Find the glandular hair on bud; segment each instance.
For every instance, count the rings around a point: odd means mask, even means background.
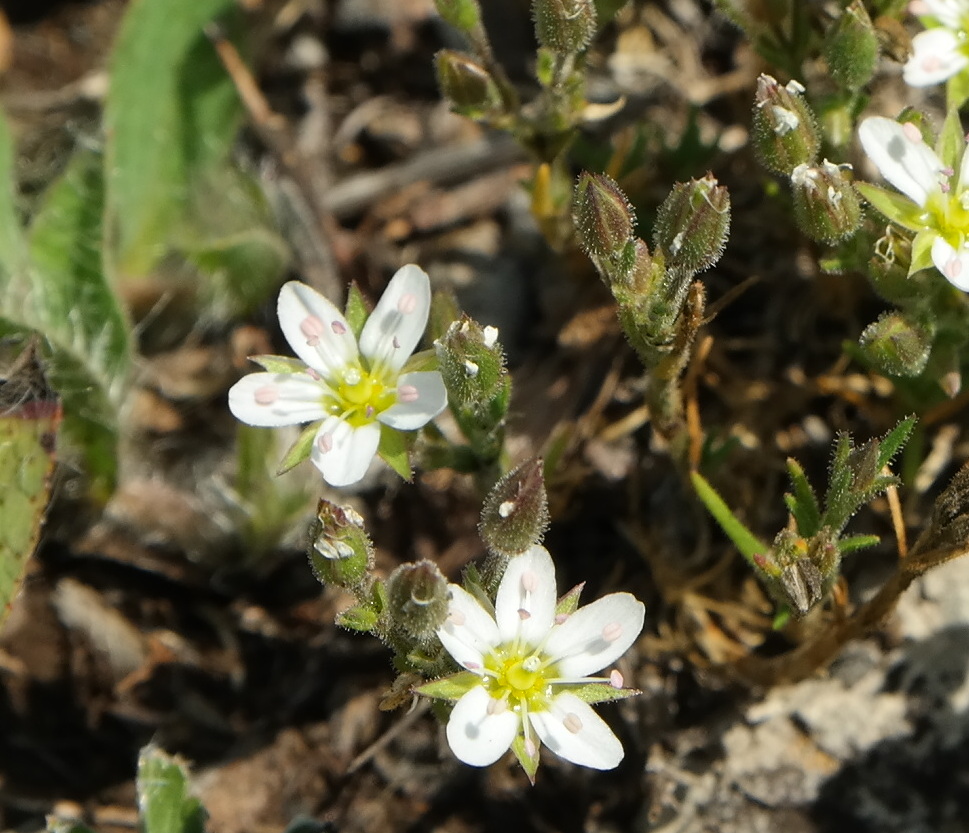
[[[435,68],[442,95],[458,111],[478,113],[500,105],[501,97],[498,88],[487,69],[466,55],[452,50],[445,49],[438,52],[435,57]]]
[[[408,637],[421,643],[429,641],[443,624],[448,613],[449,599],[448,582],[435,564],[427,559],[414,563],[404,564],[395,569],[386,582],[387,598],[387,619],[390,627],[398,630]]]
[[[771,76],[763,74],[758,79],[752,121],[751,142],[757,157],[766,168],[777,173],[788,175],[799,165],[815,162],[820,144],[820,136],[815,116],[802,94],[805,88],[794,80],[783,86]]]
[[[665,262],[667,266],[683,273],[692,274],[710,267],[719,259],[729,234],[730,220],[730,202],[728,190],[719,184],[709,172],[704,178],[676,184],[658,211],[654,232],[654,245],[665,253]]]
[[[832,243],[854,234],[861,222],[861,206],[859,197],[842,167],[824,160],[821,165],[799,165],[792,171],[791,178],[796,219],[802,231],[815,240]]]
[[[602,262],[619,256],[632,238],[635,221],[634,211],[627,197],[614,180],[603,174],[592,174],[584,171],[578,178],[575,189],[573,203],[573,220],[581,246],[593,257]]]
[[[581,52],[589,43],[596,32],[597,22],[596,6],[594,0],[533,0],[533,12],[537,39],[542,46],[558,54],[575,54]]]
[[[527,551],[531,546],[540,542],[548,524],[547,498],[543,476],[543,461],[539,458],[531,458],[514,469],[499,480],[484,501],[478,530],[486,546],[492,554],[504,557],[514,557]]]
[[[450,325],[447,331],[435,344],[439,367],[447,389],[449,401],[463,409],[478,409],[488,404],[502,389],[505,370],[504,353],[497,339],[497,330],[493,327],[483,327],[466,315]]]
[[[363,585],[373,560],[373,547],[360,515],[349,506],[341,506],[322,499],[318,506],[317,519],[312,529],[309,560],[314,573],[321,582],[355,590]]]

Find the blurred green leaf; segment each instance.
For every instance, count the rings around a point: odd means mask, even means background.
[[[793,494],[785,495],[785,501],[797,524],[797,528],[800,535],[807,537],[814,535],[820,527],[821,512],[814,492],[800,464],[794,458],[788,458],[787,463],[788,473],[792,484]]]
[[[185,767],[177,760],[151,744],[142,750],[139,756],[137,780],[138,799],[142,825],[145,833],[203,833],[206,814],[199,801],[188,794],[187,773]]]
[[[0,629],[21,583],[26,563],[36,547],[51,491],[55,438],[61,415],[60,403],[46,384],[36,353],[36,342],[30,342],[9,370],[0,375],[0,512]]]
[[[752,562],[753,557],[758,554],[767,552],[769,547],[758,539],[734,514],[720,496],[705,479],[699,473],[693,472],[690,477],[698,496],[711,514],[740,552],[748,561]]]
[[[211,44],[203,33],[203,27],[217,19],[225,20],[237,7],[235,0],[135,0],[128,6],[111,59],[111,84],[105,108],[105,134],[107,138],[107,196],[106,237],[113,278],[121,281],[145,277],[165,251],[174,227],[180,220],[190,188],[199,175],[225,160],[241,116],[241,103]]]

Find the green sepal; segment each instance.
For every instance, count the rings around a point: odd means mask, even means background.
[[[513,742],[511,747],[519,763],[532,784],[534,785],[537,771],[540,761],[540,744],[534,743],[534,755],[529,755],[526,748],[525,739],[523,734],[519,733]]]
[[[463,671],[452,675],[428,682],[414,689],[416,693],[426,697],[451,701],[456,701],[473,688],[481,684],[482,680],[481,676],[470,671]]]
[[[935,268],[931,255],[932,246],[937,236],[935,231],[926,230],[917,233],[912,242],[908,277],[922,270]]]
[[[910,415],[892,429],[879,441],[878,450],[878,466],[879,470],[888,463],[905,444],[909,438],[915,426],[917,420],[914,415]]]
[[[569,616],[577,610],[580,595],[585,585],[585,581],[574,587],[560,598],[557,603],[555,611],[556,617],[561,616]]]
[[[405,433],[381,423],[380,428],[380,439],[378,449],[378,455],[404,480],[408,482],[412,481],[412,472],[409,459],[409,453],[413,440],[414,432]]]
[[[202,833],[207,815],[199,800],[190,795],[187,770],[178,758],[170,756],[154,745],[149,745],[142,750],[139,756],[136,782],[142,829],[146,833]]]
[[[940,160],[945,164],[950,166],[957,172],[960,168],[960,163],[965,144],[965,132],[962,127],[957,109],[949,109],[936,145],[936,152]]]
[[[373,632],[379,618],[379,614],[370,604],[357,604],[338,614],[336,618],[336,624],[347,629],[362,632]]]
[[[370,312],[367,302],[355,282],[349,286],[346,306],[344,315],[354,336],[359,339]]]
[[[413,372],[422,372],[438,370],[439,365],[436,352],[433,348],[412,354],[403,367],[401,371],[401,375]]]
[[[284,474],[310,457],[312,445],[319,427],[319,423],[313,423],[306,427],[285,454],[276,472],[277,476]]]
[[[691,472],[691,480],[698,496],[711,514],[747,561],[753,564],[754,556],[768,551],[769,547],[757,538],[736,516],[710,484],[698,472]]]
[[[562,690],[570,692],[586,703],[591,704],[620,700],[641,694],[640,690],[632,688],[615,688],[607,683],[589,683],[584,685],[556,687]]]
[[[839,550],[841,554],[845,554],[876,545],[881,541],[880,537],[876,535],[865,535],[859,534],[840,539],[837,544]]]
[[[303,362],[295,358],[271,355],[257,355],[255,356],[250,356],[249,360],[259,365],[266,371],[270,373],[283,374],[291,374],[306,373],[307,367]]]
[[[965,102],[969,99],[969,71],[963,70],[948,80],[946,84],[946,106],[951,111],[960,109]]]
[[[796,521],[799,534],[804,537],[809,537],[815,534],[820,528],[821,511],[815,494],[799,462],[792,458],[787,458],[787,465],[788,473],[792,484],[793,494],[785,495],[785,501],[789,510]]]
[[[924,210],[907,197],[899,193],[868,183],[854,183],[856,187],[865,199],[885,217],[895,223],[916,232],[924,228],[924,223],[921,219]]]

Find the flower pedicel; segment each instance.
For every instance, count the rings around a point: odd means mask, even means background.
[[[346,486],[362,479],[378,449],[382,430],[412,431],[420,428],[443,411],[448,401],[441,374],[436,371],[404,372],[404,366],[419,343],[427,323],[431,298],[429,279],[424,271],[412,263],[398,270],[361,331],[358,343],[346,318],[324,297],[303,282],[286,282],[278,298],[278,318],[285,337],[301,361],[275,356],[254,357],[268,372],[249,374],[229,390],[229,408],[240,421],[256,426],[273,427],[319,421],[309,456],[331,486]]]

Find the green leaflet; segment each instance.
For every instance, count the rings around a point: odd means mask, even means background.
[[[189,795],[186,768],[179,760],[166,754],[155,746],[150,745],[142,750],[139,756],[137,780],[138,800],[143,833],[203,833],[207,814],[197,799]]]
[[[46,384],[36,354],[36,344],[31,342],[4,378],[0,378],[0,515],[0,629],[22,581],[27,560],[36,548],[45,512],[50,498],[56,434],[61,415],[60,402]]]

